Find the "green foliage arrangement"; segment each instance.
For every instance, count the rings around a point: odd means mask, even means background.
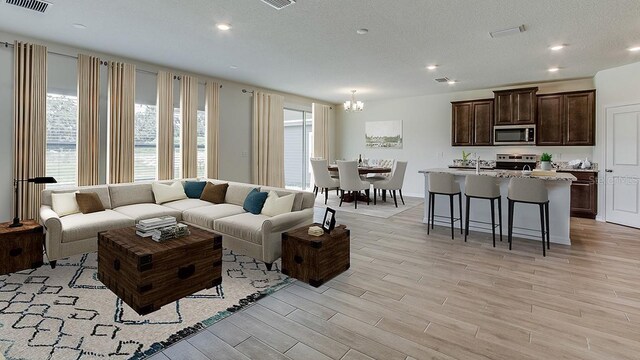
[[[463,161],[467,161],[469,157],[471,154],[470,152],[468,153],[463,150],[462,153],[462,159]]]
[[[550,162],[552,159],[552,155],[548,153],[543,153],[540,158],[540,161],[545,162]]]

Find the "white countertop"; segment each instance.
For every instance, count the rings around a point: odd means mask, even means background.
[[[552,175],[548,176],[547,175],[541,176],[540,175],[528,176],[523,175],[521,171],[507,170],[480,170],[480,175],[491,176],[499,178],[516,178],[533,177],[551,181],[577,181],[576,177],[569,173],[563,172],[556,172]],[[443,168],[434,168],[421,170],[418,172],[424,174],[433,172],[440,173],[447,173],[459,176],[464,176],[472,174],[475,174],[475,169],[465,169]]]

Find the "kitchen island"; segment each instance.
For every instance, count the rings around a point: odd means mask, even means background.
[[[549,192],[550,242],[567,245],[571,245],[570,232],[571,183],[577,179],[569,173],[555,172],[533,177],[543,179]],[[514,237],[526,238],[541,241],[539,207],[534,205],[517,203],[514,210]],[[480,175],[496,177],[499,184],[503,202],[502,221],[504,241],[506,241],[508,231],[508,209],[507,205],[508,185],[510,178],[517,177],[525,177],[521,171],[499,170],[481,170]],[[489,200],[471,199],[470,219],[469,230],[491,233],[491,211]],[[429,183],[428,174],[433,172],[442,173],[448,173],[454,175],[455,181],[459,183],[464,198],[464,188],[466,176],[475,174],[475,169],[436,168],[418,171],[425,176],[425,202],[423,223],[427,223],[428,187]],[[444,226],[450,226],[449,197],[435,196],[435,223]],[[457,201],[454,205],[455,215],[459,213]],[[462,214],[465,214],[465,201],[463,200]],[[483,223],[473,223],[478,220]]]

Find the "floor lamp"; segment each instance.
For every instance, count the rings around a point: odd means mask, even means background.
[[[38,184],[46,184],[57,183],[54,177],[33,177],[35,178],[23,179],[14,179],[14,183],[15,197],[14,196],[15,211],[13,221],[9,227],[19,227],[23,226],[20,219],[19,214],[19,184],[23,182]]]

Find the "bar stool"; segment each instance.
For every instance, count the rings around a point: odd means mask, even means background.
[[[546,249],[550,249],[549,218],[549,206],[548,191],[543,180],[532,178],[512,178],[509,183],[508,194],[508,218],[509,222],[508,229],[508,234],[509,248],[511,251],[512,245],[513,224],[514,212],[514,207],[515,203],[522,203],[539,205],[540,215],[543,256],[546,256]],[[545,245],[545,234],[546,236],[546,248]]]
[[[461,234],[463,234],[462,213],[462,199],[460,185],[454,180],[454,176],[452,174],[442,173],[429,173],[429,198],[428,205],[427,228],[429,235],[429,222],[432,230],[434,226],[435,210],[435,195],[447,195],[450,199],[450,209],[451,231],[452,240],[454,238],[454,221],[460,221],[460,228]],[[459,195],[459,218],[454,218],[454,207],[453,198],[455,195]]]
[[[500,241],[502,241],[502,222],[501,199],[500,188],[496,180],[494,177],[480,175],[467,175],[465,182],[466,212],[465,241],[466,243],[469,232],[470,214],[470,204],[472,198],[479,199],[486,199],[491,201],[491,221],[493,240],[493,247],[496,247],[496,241],[495,232],[496,226],[499,226],[500,232]],[[499,225],[495,225],[495,200],[498,200],[498,211]],[[472,221],[476,223],[480,221]]]

